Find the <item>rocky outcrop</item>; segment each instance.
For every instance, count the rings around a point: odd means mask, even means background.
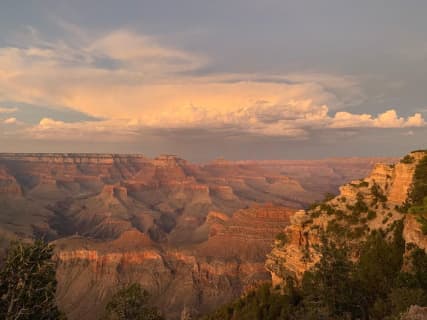
[[[319,254],[315,248],[320,242],[321,235],[327,233],[328,237],[337,242],[344,241],[353,250],[352,258],[357,259],[357,246],[372,230],[381,229],[387,232],[391,232],[395,221],[404,220],[403,237],[407,243],[411,243],[425,250],[427,249],[427,237],[423,234],[419,223],[414,215],[401,213],[400,207],[407,201],[409,191],[411,187],[415,170],[420,160],[426,156],[426,152],[414,152],[409,156],[412,161],[402,161],[394,165],[382,164],[376,164],[370,175],[361,180],[355,180],[341,187],[339,195],[322,203],[307,211],[300,211],[292,217],[290,226],[286,227],[283,232],[282,240],[276,241],[275,248],[267,255],[266,267],[271,273],[274,285],[283,284],[289,276],[298,281],[302,278],[303,273],[310,269],[319,259]]]

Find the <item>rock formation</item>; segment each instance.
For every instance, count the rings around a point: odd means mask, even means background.
[[[402,208],[408,200],[408,194],[413,183],[415,169],[422,159],[427,158],[427,152],[421,151],[410,153],[410,161],[402,161],[396,164],[377,164],[368,177],[360,180],[355,180],[341,187],[339,195],[321,203],[306,211],[299,211],[291,218],[291,224],[284,229],[283,234],[284,241],[276,240],[274,249],[268,254],[266,265],[272,276],[273,285],[281,285],[285,283],[287,278],[291,277],[297,281],[301,280],[303,274],[313,266],[320,258],[316,247],[320,242],[320,237],[325,232],[336,241],[345,241],[350,248],[354,248],[353,258],[357,260],[357,245],[373,230],[383,229],[387,234],[392,231],[395,222],[403,220],[404,224],[403,236],[406,243],[411,243],[422,249],[427,250],[427,236],[421,231],[421,225],[415,215],[410,213],[402,213]]]
[[[208,216],[207,222],[202,228],[208,228],[210,235],[207,241],[185,248],[176,248],[160,246],[137,230],[126,231],[116,240],[100,242],[77,236],[56,241],[58,263],[58,300],[71,319],[92,319],[101,312],[108,297],[112,295],[120,284],[131,282],[138,282],[151,293],[158,306],[172,319],[178,319],[184,305],[194,312],[205,312],[236,297],[244,291],[254,287],[261,283],[269,280],[269,274],[264,267],[265,254],[270,250],[275,235],[286,226],[294,210],[269,205],[237,211],[231,218],[224,214],[212,212]]]
[[[70,319],[92,320],[97,318],[107,300],[120,286],[130,282],[138,282],[153,295],[153,300],[170,319],[179,319],[185,305],[187,314],[203,313],[238,296],[243,292],[271,278],[264,267],[265,256],[269,251],[277,233],[287,226],[294,212],[323,197],[324,192],[335,192],[343,182],[363,177],[372,167],[376,159],[334,159],[315,161],[216,161],[205,164],[193,164],[172,155],[165,155],[152,159],[139,155],[93,154],[0,154],[0,234],[6,237],[30,237],[39,236],[55,241],[58,261],[58,300]]]

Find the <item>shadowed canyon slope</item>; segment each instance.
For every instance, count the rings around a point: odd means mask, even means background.
[[[289,224],[289,220],[295,211],[322,197],[327,192],[337,192],[340,184],[366,176],[376,162],[389,162],[394,159],[331,159],[307,161],[286,160],[280,161],[230,161],[219,160],[204,164],[193,164],[174,156],[167,155],[152,159],[138,155],[82,154],[0,154],[0,230],[5,237],[16,235],[22,237],[41,236],[56,242],[59,265],[58,274],[59,285],[58,300],[71,319],[96,319],[109,296],[123,283],[138,282],[152,293],[154,302],[172,319],[178,318],[184,306],[194,309],[194,313],[204,312],[230,300],[245,290],[270,277],[264,266],[265,255],[270,251],[275,235]]]

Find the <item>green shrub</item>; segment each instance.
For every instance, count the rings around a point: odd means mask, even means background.
[[[335,213],[335,209],[331,205],[324,203],[323,202],[320,206],[320,209],[328,215],[333,215]]]
[[[376,204],[378,202],[382,202],[383,204],[388,200],[386,196],[384,194],[382,190],[378,184],[374,183],[371,188],[370,191],[374,198],[372,204]]]
[[[412,187],[410,188],[409,198],[411,205],[415,206],[419,206],[424,204],[424,200],[427,195],[427,154],[418,164],[415,170]]]
[[[357,239],[361,237],[364,233],[365,232],[365,228],[363,227],[357,227],[350,231],[349,234],[349,238],[352,239]]]
[[[312,218],[316,218],[320,216],[321,215],[321,211],[317,210],[312,210],[314,211],[310,211],[310,215]]]
[[[7,255],[1,267],[0,274],[0,318],[9,320],[16,319],[22,320],[41,319],[65,319],[65,317],[58,309],[55,296],[57,283],[55,278],[56,268],[56,263],[52,260],[53,254],[53,247],[41,241],[37,241],[31,244],[18,241],[11,244],[8,250]]]
[[[244,320],[263,319],[267,320],[286,319],[290,319],[289,316],[294,313],[294,311],[300,300],[299,292],[294,288],[293,281],[289,279],[286,289],[286,294],[283,295],[273,291],[269,285],[270,284],[263,284],[257,289],[249,293],[233,302],[221,307],[212,313],[201,318],[201,320],[234,320],[238,319]]]
[[[286,233],[282,232],[280,232],[280,233],[276,235],[275,239],[278,241],[281,246],[284,246],[288,241],[288,237]]]
[[[375,211],[371,210],[369,210],[367,215],[367,219],[370,220],[372,220],[376,218],[377,214]]]
[[[345,228],[335,220],[332,220],[328,222],[328,224],[326,230],[327,233],[330,234],[340,237],[345,235]]]
[[[358,184],[358,187],[368,187],[369,185],[369,183],[368,182],[363,180],[363,181]]]
[[[360,216],[361,213],[368,212],[369,208],[368,207],[364,201],[360,199],[358,199],[354,206],[352,211],[354,215]]]
[[[414,163],[415,159],[414,157],[410,155],[407,155],[399,161],[401,162],[399,163],[410,164]]]
[[[418,217],[416,218],[418,222],[421,226],[421,230],[424,235],[427,235],[427,218],[423,215],[418,215],[420,216],[416,216]]]
[[[156,308],[148,306],[148,302],[149,296],[148,292],[142,289],[140,285],[135,283],[128,286],[120,290],[115,294],[113,296],[107,306],[102,320],[163,320]]]

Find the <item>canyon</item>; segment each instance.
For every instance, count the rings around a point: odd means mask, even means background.
[[[96,154],[0,154],[0,235],[2,239],[25,238],[42,238],[52,242],[56,249],[58,288],[58,302],[70,319],[92,320],[99,317],[109,297],[126,283],[138,282],[151,293],[152,301],[170,319],[179,319],[183,309],[190,310],[193,315],[203,314],[272,278],[265,266],[265,256],[271,251],[276,235],[286,228],[297,228],[292,238],[301,246],[301,231],[297,225],[290,222],[306,219],[301,210],[314,201],[322,199],[325,193],[337,193],[341,185],[367,175],[377,162],[392,163],[396,159],[382,158],[358,158],[311,160],[231,161],[221,159],[202,164],[191,163],[173,155],[163,155],[153,159],[140,155]],[[388,175],[400,175],[403,182],[406,172],[398,166],[391,172],[386,165],[374,167],[375,181],[389,184]],[[391,183],[390,195],[399,204],[402,200],[402,192]],[[340,189],[350,200],[356,196],[348,185]],[[267,266],[270,271],[278,266],[270,261]],[[269,258],[284,255],[273,250]],[[298,265],[292,272],[299,272],[304,269]],[[280,276],[273,272],[273,278]]]

